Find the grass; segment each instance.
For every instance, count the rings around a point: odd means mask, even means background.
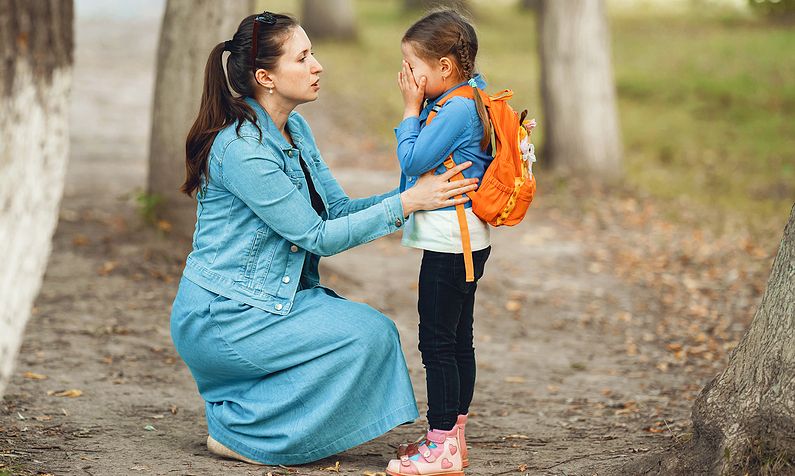
[[[703,8],[699,11],[612,13],[610,19],[613,58],[625,154],[626,184],[632,190],[660,201],[673,218],[693,217],[721,230],[740,229],[779,235],[795,197],[795,59],[790,45],[795,44],[795,31],[738,12]],[[400,60],[399,42],[404,31],[421,14],[404,11],[400,0],[359,0],[356,4],[360,37],[357,43],[316,42],[315,50],[324,67],[324,98],[332,118],[350,129],[363,131],[386,149],[395,147],[392,129],[401,119],[402,103],[395,82]],[[534,15],[502,1],[500,8],[487,8],[487,1],[475,2],[475,21],[480,40],[479,67],[484,73],[492,91],[510,87],[515,93],[513,104],[542,119]],[[265,2],[269,8],[300,13],[298,1]],[[543,142],[543,119],[535,141]]]

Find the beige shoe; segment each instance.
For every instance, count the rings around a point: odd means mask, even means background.
[[[263,465],[262,463],[249,459],[233,451],[212,438],[211,436],[207,436],[207,447],[210,452],[221,457],[242,461],[250,464]]]

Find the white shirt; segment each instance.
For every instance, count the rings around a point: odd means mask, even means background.
[[[402,241],[403,246],[438,252],[453,253],[463,253],[463,248],[461,234],[456,210],[415,211],[404,225]],[[484,249],[490,245],[490,233],[488,224],[477,217],[470,208],[464,208],[469,231],[472,251]]]

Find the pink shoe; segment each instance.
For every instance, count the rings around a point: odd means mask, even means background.
[[[417,454],[410,455],[404,455],[397,459],[390,460],[386,472],[389,476],[464,476],[462,458],[462,452],[459,437],[461,431],[457,425],[448,431],[440,430],[432,430],[427,433],[424,442],[419,445]]]
[[[468,450],[465,439],[465,428],[467,421],[467,415],[458,415],[456,425],[460,429],[459,436],[459,440],[461,452],[463,469],[469,466],[468,455]],[[401,444],[398,448],[397,456],[399,458],[405,455],[411,456],[417,453],[420,445],[424,444],[425,440],[425,436],[423,436],[413,443],[405,444]]]

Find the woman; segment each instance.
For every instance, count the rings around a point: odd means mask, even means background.
[[[409,213],[463,203],[467,198],[450,198],[475,189],[475,179],[450,183],[446,181],[466,166],[460,166],[441,176],[426,175],[410,190],[353,200],[345,195],[319,154],[307,123],[293,108],[317,98],[322,67],[312,55],[311,44],[302,28],[290,16],[267,13],[245,18],[232,39],[216,46],[208,59],[200,111],[187,140],[187,179],[181,190],[198,200],[193,249],[188,258],[171,314],[171,334],[177,350],[190,369],[205,403],[211,452],[253,463],[298,464],[313,461],[358,445],[419,416],[395,324],[370,306],[345,300],[319,284],[318,257],[331,255],[398,230]],[[228,50],[228,82],[241,97],[229,93],[221,59]]]

